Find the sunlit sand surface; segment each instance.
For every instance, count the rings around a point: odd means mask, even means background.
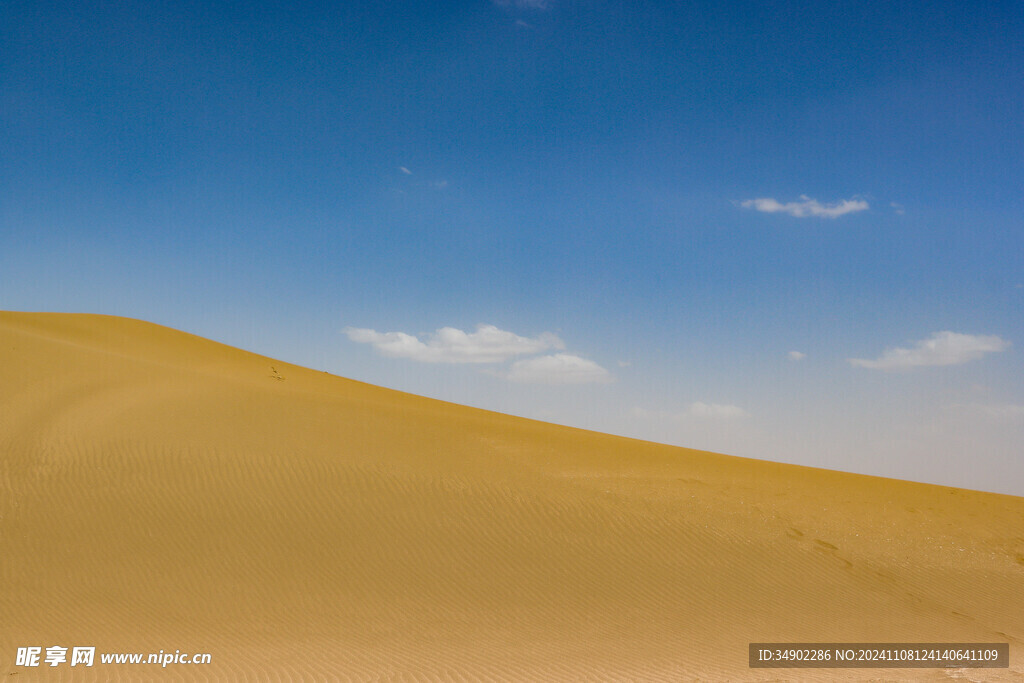
[[[277,361],[149,323],[96,315],[0,313],[0,673],[13,680],[185,680],[520,681],[832,680],[1019,680],[1024,678],[1024,499],[742,459],[561,427],[404,394]],[[875,642],[1010,642],[1009,670],[777,670],[748,668],[747,643],[758,641]],[[95,645],[98,652],[209,652],[210,665],[15,667],[18,646]]]

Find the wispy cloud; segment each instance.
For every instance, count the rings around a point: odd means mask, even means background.
[[[399,169],[402,173],[408,175],[412,175],[412,172],[407,168],[403,166],[400,166]]]
[[[788,352],[787,356],[789,360],[794,361],[798,361],[802,360],[806,358],[806,354],[799,351],[792,350]]]
[[[513,363],[509,371],[505,376],[509,381],[520,383],[566,384],[605,383],[612,380],[611,374],[597,363],[572,354],[559,353],[540,357],[520,360]]]
[[[933,334],[929,339],[918,341],[912,348],[903,348],[897,347],[886,349],[878,359],[872,360],[851,358],[847,360],[854,366],[891,371],[911,369],[916,367],[957,365],[981,358],[988,353],[1004,351],[1011,346],[1010,342],[993,335],[972,335],[943,331]]]
[[[549,6],[548,0],[492,0],[493,4],[500,7],[514,7],[519,9],[536,10],[546,10]]]
[[[564,344],[560,338],[551,333],[545,333],[533,338],[523,337],[491,325],[479,324],[474,332],[470,333],[451,327],[444,327],[429,335],[424,335],[424,339],[402,332],[380,332],[370,329],[348,327],[343,331],[354,342],[371,344],[380,352],[387,356],[406,358],[422,362],[439,363],[498,363],[519,355],[543,352],[552,349],[564,349]]]
[[[640,407],[635,407],[631,412],[632,416],[636,418],[679,421],[691,419],[732,419],[749,417],[749,413],[737,405],[712,403],[698,401],[689,404],[685,410],[678,412],[659,410],[650,410]]]
[[[843,200],[834,204],[823,204],[802,194],[799,201],[783,203],[773,198],[759,198],[742,201],[738,204],[742,207],[766,213],[785,213],[798,218],[808,217],[835,218],[847,214],[870,209],[867,201],[860,199],[853,199]]]

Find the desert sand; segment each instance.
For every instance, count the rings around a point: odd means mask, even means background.
[[[10,680],[672,681],[683,680],[1024,680],[1024,498],[884,479],[719,455],[563,427],[405,394],[271,359],[150,323],[101,315],[0,312],[0,673]],[[748,668],[748,642],[1010,642],[1010,669],[930,669],[783,670]],[[17,647],[92,646],[99,652],[210,652],[209,665],[118,665],[17,667]]]

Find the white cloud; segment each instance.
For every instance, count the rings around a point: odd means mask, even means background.
[[[696,418],[701,419],[731,419],[748,417],[749,413],[738,406],[727,404],[708,403],[699,401],[689,404],[683,412],[673,412],[662,410],[650,410],[635,406],[630,413],[635,418],[680,421]]]
[[[572,354],[559,353],[551,355],[516,361],[505,376],[509,381],[520,383],[564,384],[603,383],[611,381],[612,377],[608,371],[596,363]]]
[[[408,175],[412,175],[412,172],[407,168],[403,166],[400,166],[399,169],[402,173]]]
[[[900,204],[896,202],[891,202],[890,205],[891,207],[897,215],[905,215],[905,208]]]
[[[852,365],[871,369],[892,370],[904,370],[916,367],[957,365],[983,357],[987,353],[1005,351],[1011,344],[997,336],[971,335],[944,331],[933,334],[931,338],[917,342],[912,348],[888,348],[877,360],[855,359],[847,359]]]
[[[449,326],[439,329],[434,334],[425,336],[425,342],[416,336],[401,332],[378,332],[371,329],[347,328],[343,331],[354,342],[371,344],[379,351],[387,356],[407,358],[423,362],[444,363],[498,363],[518,355],[542,352],[551,349],[564,349],[564,342],[553,333],[544,333],[534,338],[523,337],[490,325],[480,324],[472,334]]]
[[[732,405],[709,403],[699,402],[695,402],[690,404],[688,411],[689,416],[704,418],[736,418],[749,416],[747,412],[738,406]]]
[[[741,201],[739,205],[744,208],[754,209],[761,212],[772,213],[782,212],[798,218],[807,217],[836,218],[846,214],[866,210],[870,207],[866,200],[858,199],[843,200],[835,204],[825,205],[802,194],[797,202],[782,203],[772,198],[760,198]]]
[[[806,358],[806,354],[799,351],[792,350],[788,352],[787,357],[792,361],[798,361],[802,360]]]

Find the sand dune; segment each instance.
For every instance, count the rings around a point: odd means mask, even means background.
[[[742,459],[561,427],[417,397],[305,369],[145,322],[96,315],[0,313],[0,672],[17,680],[587,680],[974,679],[1024,679],[1024,499]],[[748,668],[747,645],[752,641],[881,642],[1010,642],[1010,670],[777,670]],[[18,667],[17,647],[94,645],[98,652],[207,652],[210,664]]]

